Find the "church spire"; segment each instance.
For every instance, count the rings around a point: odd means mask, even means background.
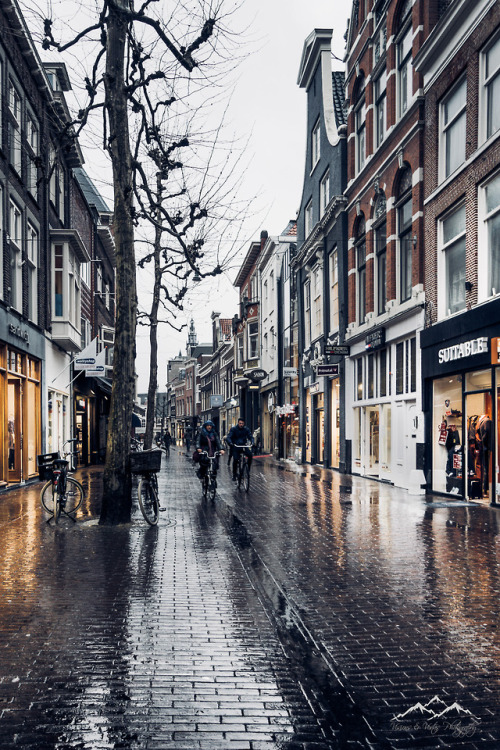
[[[191,319],[188,337],[187,346],[187,352],[189,356],[193,349],[198,345],[198,341],[194,325],[194,321],[195,320]]]

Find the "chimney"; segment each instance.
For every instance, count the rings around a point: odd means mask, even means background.
[[[268,238],[268,233],[266,230],[262,230],[260,235],[261,243],[260,241],[261,246],[261,250],[262,250]]]

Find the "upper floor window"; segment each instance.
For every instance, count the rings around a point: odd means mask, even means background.
[[[313,205],[311,200],[307,205],[305,209],[304,219],[305,221],[305,238],[307,238],[312,231],[313,227]]]
[[[17,90],[12,81],[9,81],[9,118],[8,135],[9,159],[11,166],[15,169],[19,176],[21,176],[22,168],[22,150],[21,127],[21,98]]]
[[[36,323],[37,321],[37,304],[38,296],[37,291],[38,269],[39,239],[39,234],[36,228],[28,221],[27,230],[27,260],[28,282],[28,313],[29,319]]]
[[[320,183],[320,217],[323,216],[329,203],[330,199],[330,172],[331,171],[327,170]]]
[[[411,18],[412,2],[406,2],[401,10],[399,28],[401,29],[397,46],[397,104],[398,116],[401,118],[407,110],[411,100],[412,94],[412,77],[413,73],[412,62],[412,29]]]
[[[22,310],[22,267],[23,229],[22,212],[18,205],[11,200],[10,205],[10,263],[11,267],[10,282],[11,291],[10,302],[11,306],[20,311]]]
[[[358,103],[355,112],[355,126],[356,148],[356,172],[359,173],[364,167],[366,159],[366,111],[364,94]]]
[[[412,227],[412,174],[410,168],[407,166],[400,177],[398,188],[397,217],[398,242],[399,246],[399,281],[400,301],[404,302],[410,299],[412,290],[412,256],[413,250]]]
[[[248,359],[253,359],[258,357],[258,322],[252,322],[248,324]]]
[[[0,237],[3,237],[4,225],[4,194],[2,185],[0,183]],[[4,245],[3,241],[0,245],[0,279],[3,279],[4,257]],[[3,299],[3,283],[0,283],[0,299]]]
[[[482,72],[483,98],[481,115],[484,121],[483,133],[486,140],[500,129],[500,108],[499,104],[500,98],[500,36],[497,35],[496,39],[486,48],[482,55]]]
[[[374,37],[373,49],[374,61],[374,65],[384,56],[386,51],[387,32],[387,28],[385,24],[379,26],[376,31]],[[375,17],[375,21],[378,25],[380,18],[380,14],[376,10]]]
[[[365,225],[364,219],[361,219],[358,223],[356,234],[355,247],[357,278],[357,319],[358,325],[362,325],[365,321],[366,309],[366,248]]]
[[[440,267],[438,267],[438,276],[440,297],[445,302],[440,304],[441,317],[455,313],[465,309],[465,273],[466,239],[465,206],[463,204],[450,213],[440,222],[439,229]],[[445,273],[440,273],[441,269]]]
[[[480,242],[479,247],[487,247],[487,254],[485,266],[486,272],[483,277],[487,283],[486,296],[491,296],[500,294],[500,173],[497,173],[495,177],[486,184],[482,190],[482,200],[480,201],[481,211],[484,217],[484,235],[485,242]]]
[[[314,126],[311,135],[311,155],[312,159],[311,172],[318,162],[320,158],[320,121],[318,120]]]
[[[444,179],[454,172],[465,160],[466,152],[466,97],[467,91],[466,80],[464,77],[444,99],[441,103],[440,112],[440,146],[441,178]]]
[[[36,199],[37,191],[38,171],[37,166],[39,154],[39,130],[38,125],[32,115],[28,113],[27,120],[26,140],[27,142],[27,185],[28,189]]]
[[[304,342],[305,348],[308,348],[311,342],[311,284],[309,279],[304,286]]]
[[[314,306],[313,325],[313,339],[317,338],[323,333],[322,316],[323,311],[322,296],[322,268],[318,263],[313,270],[312,274],[313,288],[313,302]]]
[[[374,217],[374,238],[376,258],[375,267],[375,295],[378,315],[385,313],[387,299],[386,260],[386,201],[384,193],[379,193],[375,206]]]
[[[337,331],[339,327],[339,300],[338,267],[338,252],[336,248],[331,254],[329,263],[330,273],[330,331]]]
[[[375,122],[375,146],[378,147],[382,142],[385,136],[386,128],[386,91],[387,77],[385,68],[381,75],[375,80],[374,85]]]

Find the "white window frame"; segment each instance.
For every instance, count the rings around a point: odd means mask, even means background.
[[[23,239],[23,216],[22,209],[11,198],[10,203],[9,225],[10,247],[11,279],[10,280],[11,287],[10,304],[15,309],[22,312],[22,261]]]
[[[500,225],[500,171],[497,171],[489,180],[479,187],[478,196],[478,209],[479,213],[478,232],[478,268],[485,269],[484,273],[478,273],[478,301],[483,301],[492,297],[500,295],[500,244],[497,250],[497,260],[495,264],[492,258],[491,235],[490,229],[493,223]],[[498,237],[500,242],[500,226],[499,225]],[[498,201],[495,206],[494,197]],[[490,198],[488,202],[488,192]]]
[[[355,161],[356,169],[356,173],[359,173],[364,167],[366,163],[366,109],[364,92],[362,98],[355,111],[355,148],[356,156]]]
[[[439,104],[439,143],[440,177],[442,181],[458,169],[464,163],[466,156],[466,122],[467,100],[467,81],[465,76],[462,76]],[[457,157],[457,145],[455,142],[452,149],[451,139],[464,123],[463,132],[462,152],[458,155],[459,161],[450,163],[448,156],[452,153]],[[462,88],[463,90],[463,100],[461,105],[457,111],[447,120],[447,106]],[[447,148],[450,143],[450,149]]]
[[[99,333],[99,351],[106,350],[105,361],[105,365],[107,369],[112,369],[113,365],[114,355],[115,329],[108,326],[101,326]]]
[[[247,352],[249,360],[257,359],[259,356],[258,340],[259,332],[259,324],[257,320],[253,320],[248,322],[247,327]]]
[[[330,278],[330,332],[335,332],[339,330],[339,290],[338,267],[338,251],[335,247],[330,256],[329,262]]]
[[[398,119],[401,119],[409,109],[412,97],[413,83],[412,50],[413,34],[411,22],[404,30],[397,44],[397,107]]]
[[[27,162],[27,188],[36,200],[38,196],[38,169],[36,165],[36,161],[39,155],[39,140],[40,138],[38,122],[32,113],[28,111],[26,122]]]
[[[80,332],[81,318],[80,261],[67,241],[52,241],[51,246],[52,268],[52,319],[59,322],[67,321],[76,331]],[[56,278],[57,274],[61,274],[61,290],[62,300],[61,313],[56,315]],[[61,256],[62,266],[56,268],[56,248],[61,248]]]
[[[305,235],[305,239],[311,234],[313,227],[313,204],[311,199],[305,207],[304,215]]]
[[[10,139],[9,148],[9,161],[12,166],[20,177],[22,176],[22,98],[13,80],[9,78],[8,91],[8,104],[10,117],[9,124]]]
[[[366,283],[366,233],[358,240],[355,246],[356,252],[356,317],[358,325],[363,325],[365,321],[366,315],[367,286]],[[363,263],[360,262],[360,250],[362,246],[364,249]]]
[[[319,121],[319,117],[312,129],[311,134],[311,172],[313,171],[320,159],[321,151],[320,119]]]
[[[374,149],[378,148],[382,143],[386,135],[387,119],[387,98],[386,94],[387,82],[387,75],[385,67],[383,71],[373,83],[373,91],[375,112],[374,123]]]
[[[35,325],[38,321],[38,276],[39,254],[40,238],[39,231],[32,222],[28,221],[27,226],[27,257],[28,279],[28,317]]]
[[[312,340],[314,341],[322,335],[323,331],[323,322],[322,287],[323,277],[321,264],[316,264],[312,270],[313,313],[312,320],[313,331],[312,332]]]
[[[458,309],[452,312],[448,304],[448,295],[451,285],[448,281],[448,258],[447,254],[459,242],[465,242],[466,238],[465,219],[465,204],[461,203],[454,206],[438,223],[438,317],[440,320],[462,312],[466,309],[465,304],[465,258],[464,261],[462,279],[458,278],[458,284],[463,284],[463,305]],[[444,238],[444,225],[453,215],[460,211],[464,211],[463,229],[446,242]]]
[[[327,208],[330,201],[330,169],[327,169],[320,182],[319,190],[320,206],[320,219],[325,213]]]
[[[311,281],[309,277],[304,285],[304,348],[306,349],[310,346],[311,340]]]
[[[497,33],[480,55],[480,98],[479,102],[480,110],[480,121],[479,125],[480,139],[480,143],[484,142],[497,133],[500,128],[500,122],[499,107],[498,103],[500,95],[500,34]],[[490,118],[495,112],[497,121],[490,124]],[[496,60],[493,59],[493,49],[496,55]]]

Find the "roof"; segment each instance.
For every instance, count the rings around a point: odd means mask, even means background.
[[[345,100],[345,75],[343,71],[333,71],[332,76],[333,102],[337,126],[339,127],[347,124],[347,112]]]
[[[234,286],[240,288],[245,282],[250,272],[256,261],[261,250],[261,242],[252,242],[245,258],[234,282]]]
[[[297,224],[296,220],[290,220],[287,226],[281,234],[280,237],[287,237],[285,236],[296,237],[297,235]]]
[[[74,169],[74,173],[87,202],[90,206],[94,206],[99,213],[104,213],[111,214],[112,212],[109,208],[86,172],[82,167]]]

